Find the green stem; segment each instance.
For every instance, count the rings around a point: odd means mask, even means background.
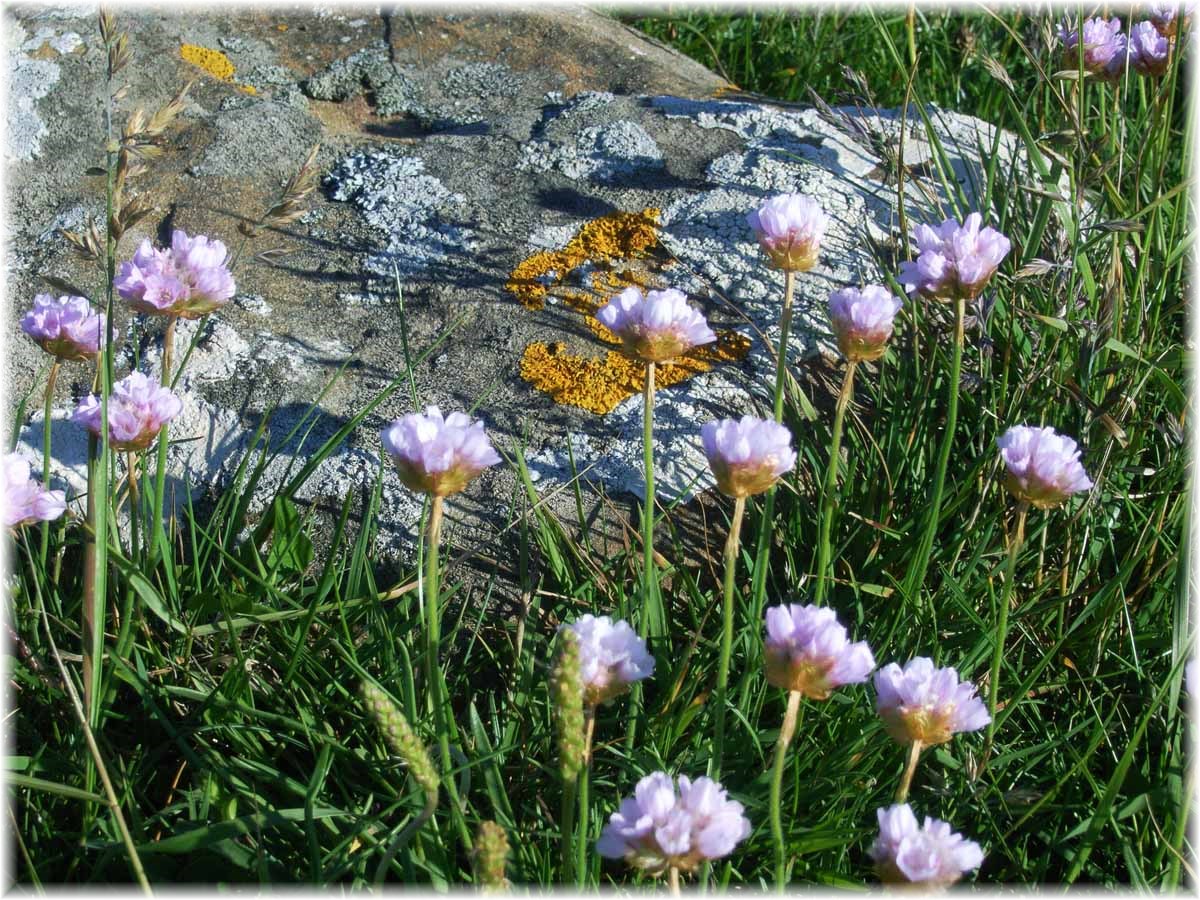
[[[579,813],[578,840],[576,847],[576,887],[582,890],[587,880],[587,850],[589,842],[588,828],[589,822],[589,789],[591,754],[595,722],[596,706],[588,705],[585,709],[584,764],[579,777],[578,802]]]
[[[796,729],[803,695],[798,691],[790,691],[784,718],[776,744],[770,789],[770,823],[775,846],[776,891],[783,894],[788,879],[787,872],[786,847],[782,826],[780,804],[783,776],[787,759],[787,751]]]
[[[55,385],[61,365],[61,358],[55,357],[48,374],[45,390],[44,405],[43,438],[43,455],[42,478],[43,484],[46,489],[50,489],[51,436],[51,418]],[[45,570],[49,544],[50,522],[42,522],[40,540],[40,566]]]
[[[148,529],[147,540],[153,544],[149,554],[153,564],[157,562],[157,553],[161,543],[155,539],[164,527],[165,492],[166,484],[167,456],[169,446],[168,435],[169,425],[164,424],[159,434],[156,460],[154,508],[155,518],[152,531]],[[164,331],[160,383],[164,387],[171,386],[170,375],[177,317],[170,316]]]
[[[408,844],[412,837],[433,815],[436,809],[438,798],[437,791],[428,791],[426,795],[426,802],[421,812],[410,821],[396,836],[388,846],[376,869],[375,878],[375,884],[376,890],[382,888],[389,868],[398,853]]]
[[[653,411],[655,388],[655,362],[646,362],[643,427],[645,493],[643,507],[643,542],[644,554],[642,603],[647,631],[650,637],[660,637],[666,634],[665,616],[657,588],[653,540],[655,497],[653,435]]]
[[[576,858],[574,845],[575,831],[575,814],[579,774],[564,780],[562,797],[561,818],[561,863],[563,871],[561,882],[565,885],[576,881]]]
[[[734,587],[741,528],[746,502],[745,497],[738,497],[735,501],[733,516],[724,552],[723,625],[716,695],[717,716],[713,752],[710,762],[710,777],[714,780],[719,780],[722,768],[725,728],[728,680],[733,635]]]
[[[958,398],[964,340],[965,300],[960,298],[956,302],[956,321],[945,430],[938,457],[929,509],[924,530],[906,580],[904,590],[906,597],[914,597],[924,582],[930,555],[939,525],[940,511],[949,456],[953,444],[958,408]]]
[[[815,601],[818,605],[823,602],[832,581],[830,538],[838,471],[840,463],[840,449],[843,431],[844,417],[853,393],[853,385],[857,362],[851,360],[846,368],[840,393],[837,402],[832,428],[830,459],[823,490],[823,506],[820,524],[816,573]]]
[[[915,740],[910,743],[908,760],[895,797],[895,803],[904,803],[907,799],[918,762],[924,745],[920,740]]]
[[[1001,664],[1008,627],[1008,621],[1017,559],[1024,540],[1025,523],[1029,507],[1028,501],[1021,501],[1017,507],[1015,531],[1010,542],[1005,578],[1001,593],[997,627],[995,634],[995,643],[989,678],[989,713],[991,717],[989,724],[979,767],[980,772],[985,766],[992,747],[995,730]]]
[[[776,373],[774,399],[774,417],[776,422],[782,422],[787,371],[786,364],[794,291],[794,271],[785,271],[785,291],[780,320],[781,331],[776,363]]]

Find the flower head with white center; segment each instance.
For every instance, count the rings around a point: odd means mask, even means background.
[[[820,247],[829,219],[815,199],[806,195],[791,193],[772,197],[748,215],[747,219],[772,267],[784,271],[802,272],[811,269],[817,263]]]
[[[827,699],[834,688],[847,684],[866,682],[875,665],[874,657],[865,641],[850,643],[845,628],[839,623],[833,610],[827,607],[791,605],[770,606],[765,613],[766,635],[765,643],[766,677],[770,684],[815,700]]]
[[[654,659],[647,651],[645,643],[625,620],[614,621],[606,615],[598,617],[586,614],[566,627],[574,632],[579,642],[585,706],[594,706],[608,701],[623,693],[635,682],[649,677],[654,671]]]
[[[925,746],[946,743],[955,733],[980,730],[991,721],[987,708],[976,695],[976,687],[968,682],[960,682],[957,671],[953,667],[937,668],[929,658],[915,657],[902,669],[897,663],[891,663],[875,672],[874,682],[877,694],[876,708],[889,735],[902,744],[918,741]]]
[[[30,523],[55,520],[64,513],[66,506],[64,493],[59,490],[47,490],[43,484],[32,478],[30,461],[17,453],[7,453],[0,460],[3,477],[3,519],[5,527],[15,529]]]
[[[1053,428],[1018,425],[1009,428],[997,441],[1006,470],[1006,485],[1014,496],[1040,509],[1049,509],[1058,506],[1074,493],[1089,490],[1093,485],[1080,462],[1080,452],[1074,439],[1058,434]]]
[[[481,421],[473,421],[463,413],[455,412],[444,417],[437,406],[428,406],[423,414],[414,413],[403,416],[383,430],[381,437],[384,448],[391,457],[403,483],[412,491],[442,497],[459,492],[485,469],[502,461],[490,442]]]
[[[136,451],[147,448],[166,423],[177,416],[182,411],[182,402],[178,396],[142,373],[135,371],[114,385],[108,400],[109,447],[119,451]],[[94,434],[101,434],[101,398],[90,394],[80,402],[72,416],[72,420],[82,425]]]
[[[185,318],[199,318],[228,303],[235,293],[235,283],[227,262],[228,252],[223,242],[200,235],[189,237],[184,231],[175,229],[170,249],[155,249],[149,240],[143,240],[132,260],[120,264],[114,284],[118,294],[128,301],[135,310],[146,314]]]
[[[746,415],[739,420],[727,419],[706,423],[702,428],[701,434],[704,450],[720,490],[727,495],[737,498],[763,493],[776,483],[780,477],[792,469],[796,461],[796,454],[791,445],[791,433],[787,428],[773,421]]]
[[[884,353],[893,331],[895,317],[903,303],[883,286],[869,285],[861,289],[849,288],[833,292],[829,300],[830,321],[840,349],[847,359],[855,362],[879,359]]]
[[[596,313],[596,319],[620,339],[626,355],[647,362],[662,363],[677,358],[695,347],[715,342],[717,338],[702,314],[688,304],[686,296],[676,289],[652,290],[643,295],[638,287],[629,287],[619,293]]]
[[[954,832],[948,823],[927,816],[920,826],[909,804],[897,804],[877,811],[880,832],[869,851],[881,880],[887,883],[919,884],[929,888],[945,887],[959,880],[963,874],[980,867],[984,855],[978,844]]]
[[[655,772],[640,780],[633,796],[625,799],[606,825],[596,845],[597,853],[606,858],[623,858],[632,866],[658,875],[672,867],[682,872],[692,871],[703,862],[723,858],[751,833],[751,827],[741,803],[728,799],[725,788],[705,776],[693,780],[680,775],[676,782],[664,772]]]
[[[970,300],[977,298],[1011,248],[1011,243],[1004,235],[990,227],[981,227],[982,219],[979,213],[970,213],[962,225],[952,219],[946,219],[940,226],[918,225],[913,233],[918,253],[916,262],[901,262],[898,279],[909,294],[918,293],[929,298],[948,301],[957,299]]]
[[[64,296],[56,298],[47,294],[35,295],[33,308],[22,317],[21,328],[47,352],[63,360],[79,360],[95,358],[105,340],[105,315],[94,310],[85,298],[77,296]]]

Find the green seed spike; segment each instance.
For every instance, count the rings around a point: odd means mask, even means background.
[[[509,883],[506,877],[506,864],[509,853],[508,837],[503,827],[493,821],[485,820],[480,823],[475,840],[474,853],[475,879],[483,893],[502,893],[508,890]]]
[[[427,794],[436,795],[440,784],[438,774],[426,749],[401,711],[376,684],[364,681],[361,686],[361,693],[367,709],[378,725],[392,751],[406,763],[412,776]]]
[[[573,781],[584,765],[584,732],[583,689],[578,638],[568,629],[559,634],[558,656],[551,677],[550,689],[553,703],[555,725],[558,733],[560,770],[564,781]]]

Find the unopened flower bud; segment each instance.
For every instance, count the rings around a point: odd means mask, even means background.
[[[503,827],[493,821],[486,820],[480,823],[476,836],[473,850],[476,882],[483,893],[503,893],[508,889],[509,883],[506,877],[506,864],[509,853],[509,845],[507,835]]]
[[[550,687],[555,725],[558,736],[560,771],[565,782],[575,778],[583,767],[585,755],[584,738],[583,687],[581,668],[581,657],[578,637],[568,628],[559,633],[558,656],[551,676]]]
[[[400,710],[376,684],[364,681],[361,686],[361,694],[368,712],[378,725],[390,749],[405,762],[414,779],[427,794],[436,795],[440,784],[440,779],[426,748],[414,731],[406,718]]]

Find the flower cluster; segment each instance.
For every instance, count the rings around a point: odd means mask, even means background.
[[[31,467],[29,461],[18,453],[6,453],[0,461],[3,471],[3,514],[5,527],[12,529],[34,522],[51,521],[62,515],[66,508],[64,492],[57,490],[49,490],[31,476]]]
[[[703,862],[722,858],[751,833],[751,827],[741,803],[728,799],[725,789],[711,778],[701,777],[693,780],[680,775],[676,783],[666,772],[655,772],[639,780],[633,797],[626,798],[605,826],[596,845],[597,853],[607,858],[623,858],[631,865],[658,875],[671,867],[685,872],[693,870]]]
[[[1189,23],[1195,5],[1194,0],[1185,0],[1181,2],[1177,0],[1168,0],[1168,2],[1153,2],[1148,5],[1149,20],[1162,35],[1169,38],[1174,38],[1181,27],[1186,28]],[[1182,9],[1182,17],[1179,16]]]
[[[227,249],[223,242],[200,235],[191,238],[181,230],[174,230],[170,249],[155,249],[149,240],[144,240],[131,260],[120,265],[114,285],[120,296],[129,301],[135,310],[148,314],[184,318],[199,318],[226,304],[234,296],[235,284],[227,262]]]
[[[105,340],[105,315],[94,310],[87,299],[77,296],[64,296],[56,298],[47,294],[35,295],[33,308],[21,319],[21,329],[47,352],[62,360],[80,360],[94,358],[99,352]]]
[[[619,338],[627,355],[647,362],[662,363],[676,358],[696,347],[714,342],[717,338],[701,313],[689,305],[684,294],[676,289],[652,290],[644,295],[638,287],[629,287],[619,293],[596,313],[596,319]]]
[[[443,496],[459,492],[485,469],[500,462],[500,458],[492,446],[480,421],[473,421],[465,414],[456,412],[444,417],[437,406],[428,406],[424,414],[414,413],[403,416],[384,429],[381,436],[384,448],[391,457],[404,485],[415,492]]]
[[[1040,509],[1048,509],[1058,506],[1073,494],[1090,489],[1093,485],[1079,460],[1080,452],[1074,440],[1059,434],[1053,428],[1018,425],[1010,428],[996,441],[1007,471],[1006,483],[1009,489],[1019,500],[1025,501]]]
[[[991,227],[981,227],[982,219],[979,213],[971,213],[961,225],[951,218],[935,228],[921,223],[915,230],[914,237],[918,252],[916,262],[902,262],[898,279],[908,292],[939,300],[973,300],[979,295],[1011,248],[1009,239]]]
[[[772,606],[765,613],[766,634],[765,647],[767,682],[789,691],[796,691],[814,700],[826,700],[833,689],[842,685],[865,682],[875,666],[875,660],[866,642],[849,643],[845,628],[839,623],[833,610],[827,607],[791,605]]]
[[[882,356],[892,335],[895,317],[903,303],[884,287],[877,285],[869,285],[861,289],[849,288],[833,292],[829,299],[829,314],[832,327],[840,349],[847,359],[854,362],[875,360]]]
[[[1145,21],[1137,24],[1131,29],[1128,40],[1129,54],[1129,64],[1140,74],[1148,76],[1159,76],[1165,73],[1169,61],[1171,46],[1170,38],[1163,34],[1153,21]]]
[[[987,708],[977,696],[975,686],[968,682],[960,682],[954,667],[937,668],[929,658],[915,657],[903,669],[895,662],[883,667],[876,673],[874,681],[877,694],[876,707],[887,731],[896,741],[903,744],[918,741],[927,746],[946,743],[954,733],[978,730],[991,721]]]
[[[1115,17],[1107,20],[1102,18],[1089,18],[1084,21],[1081,29],[1074,28],[1065,22],[1059,25],[1058,36],[1064,47],[1064,65],[1069,69],[1078,67],[1079,51],[1082,33],[1083,65],[1085,70],[1097,76],[1114,79],[1120,76],[1124,66],[1127,49],[1127,39],[1121,32],[1121,20]]]
[[[136,371],[114,384],[108,400],[108,425],[110,446],[117,451],[133,451],[145,449],[152,442],[164,425],[181,412],[183,403],[176,394],[140,372]],[[98,436],[101,432],[101,399],[95,395],[89,395],[80,402],[71,419]]]
[[[738,420],[726,419],[704,424],[701,431],[703,447],[719,488],[725,494],[735,497],[746,497],[764,492],[777,482],[781,476],[792,469],[796,461],[796,454],[791,445],[791,434],[787,428],[771,420],[765,420],[747,415]]]
[[[1156,3],[1149,6],[1150,19],[1134,24],[1127,36],[1121,33],[1121,20],[1115,17],[1111,19],[1091,18],[1085,20],[1081,29],[1077,29],[1064,22],[1058,27],[1059,38],[1064,47],[1064,62],[1069,69],[1078,67],[1080,37],[1082,32],[1083,62],[1085,70],[1102,79],[1115,80],[1121,77],[1127,65],[1143,76],[1161,76],[1166,72],[1180,23],[1177,4]],[[1188,5],[1183,18],[1183,25],[1187,23],[1190,13]]]
[[[897,804],[877,811],[880,833],[869,850],[880,879],[886,883],[910,883],[932,888],[949,886],[965,873],[979,867],[984,859],[979,845],[954,832],[948,823],[927,816],[920,826],[909,804]]]
[[[647,678],[653,673],[655,661],[647,651],[645,643],[626,621],[619,620],[614,623],[610,617],[587,614],[566,627],[574,632],[579,642],[584,701],[586,706],[594,706],[608,701],[625,692],[634,682]]]
[[[802,272],[810,269],[817,263],[821,242],[829,220],[815,199],[805,195],[792,193],[774,196],[748,215],[747,219],[772,267],[783,271]]]

